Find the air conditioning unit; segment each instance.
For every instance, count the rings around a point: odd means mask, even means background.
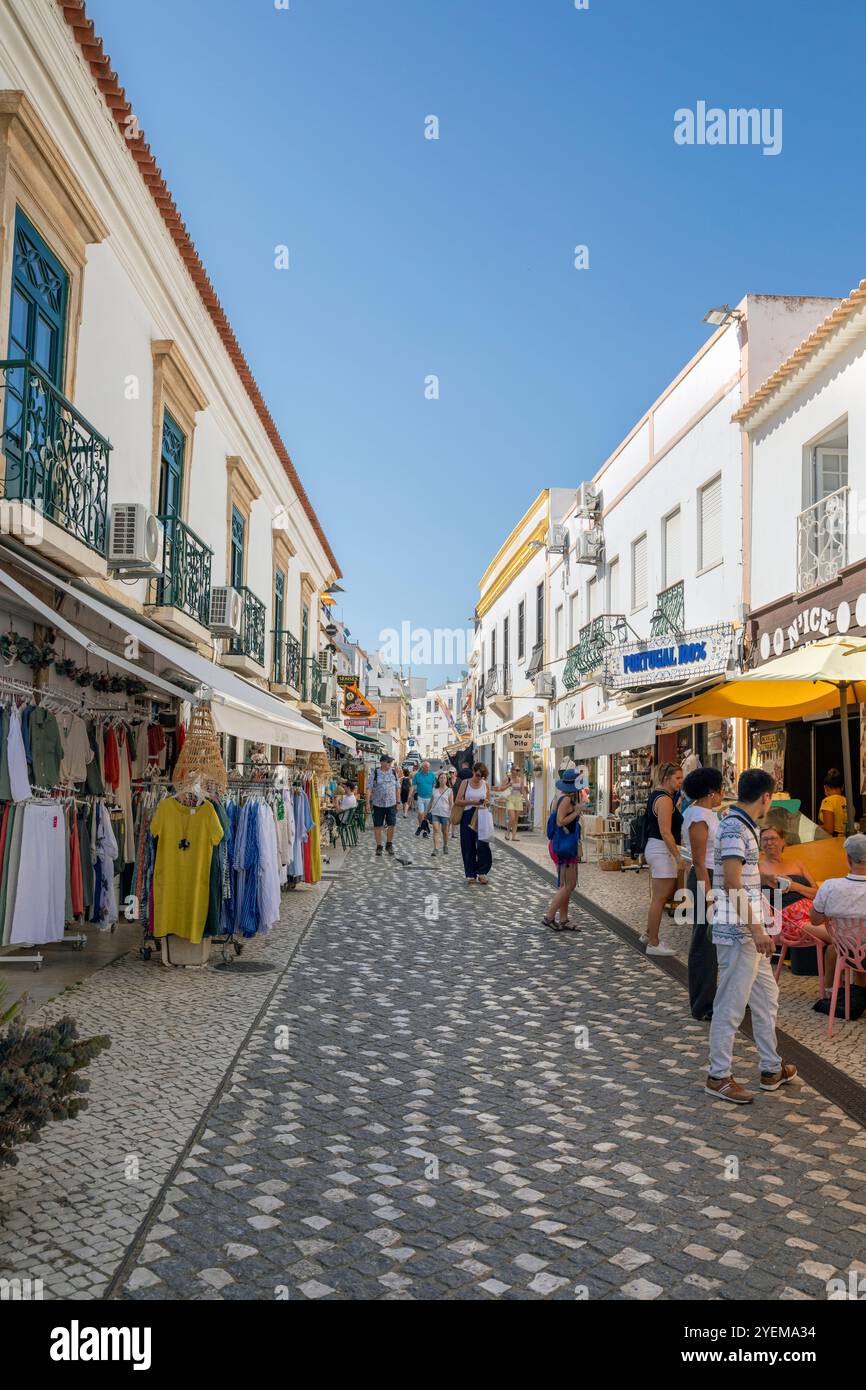
[[[111,568],[135,574],[157,576],[162,575],[164,534],[162,522],[142,504],[113,504],[111,508],[108,553],[108,563]]]
[[[554,675],[548,671],[539,671],[534,677],[534,694],[536,698],[552,699],[555,694],[555,688],[556,684]]]
[[[238,590],[229,586],[212,587],[210,599],[209,628],[213,635],[235,637],[241,634],[243,615],[242,597]]]
[[[576,563],[596,565],[601,558],[604,551],[604,533],[600,527],[594,527],[587,531],[579,531],[576,536],[575,553]]]
[[[568,548],[568,531],[566,526],[557,524],[550,527],[547,533],[546,544],[546,549],[548,553],[559,554],[563,554],[567,552]]]
[[[578,489],[576,499],[577,504],[576,511],[577,515],[585,519],[591,519],[597,516],[602,509],[602,494],[601,489],[591,483],[583,482]]]

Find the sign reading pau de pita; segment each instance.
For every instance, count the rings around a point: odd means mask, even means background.
[[[749,618],[753,648],[752,664],[757,668],[768,661],[822,638],[847,635],[866,635],[866,566],[858,566],[857,571],[819,593],[790,597],[771,607],[760,610]]]

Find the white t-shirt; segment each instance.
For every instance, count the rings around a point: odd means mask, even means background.
[[[829,917],[861,917],[866,919],[866,877],[849,873],[846,877],[826,879],[821,885],[813,901],[815,909]]]
[[[348,793],[341,798],[339,805],[339,810],[344,811],[355,808],[358,804],[356,796],[352,793]]]
[[[692,855],[689,831],[691,826],[699,821],[703,821],[707,826],[707,842],[704,861],[707,868],[712,870],[714,863],[715,842],[719,823],[718,815],[713,810],[692,803],[684,813],[681,835],[681,844],[685,857],[691,862]]]

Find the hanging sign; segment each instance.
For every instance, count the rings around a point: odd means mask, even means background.
[[[344,717],[344,724],[347,730],[358,729],[367,729],[373,725],[373,719],[367,718],[354,718]]]
[[[360,691],[356,686],[344,689],[344,701],[341,713],[345,716],[351,716],[367,718],[373,718],[377,712],[376,708]]]
[[[625,689],[680,682],[702,676],[723,673],[729,665],[732,649],[732,627],[728,624],[717,624],[676,635],[608,647],[604,651],[602,684],[611,689]]]
[[[510,734],[510,748],[513,753],[525,754],[532,750],[533,740],[532,729],[526,729],[524,730],[512,730]]]
[[[337,684],[341,687],[352,689],[356,687],[357,678],[355,676],[342,674],[337,674]]]

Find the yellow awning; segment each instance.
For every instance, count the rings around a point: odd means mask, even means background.
[[[665,711],[665,718],[693,715],[711,718],[739,718],[783,722],[807,715],[838,709],[840,698],[838,686],[822,682],[779,680],[753,681],[744,679],[728,682],[689,701]],[[848,705],[866,701],[866,683],[859,683],[849,688]]]

